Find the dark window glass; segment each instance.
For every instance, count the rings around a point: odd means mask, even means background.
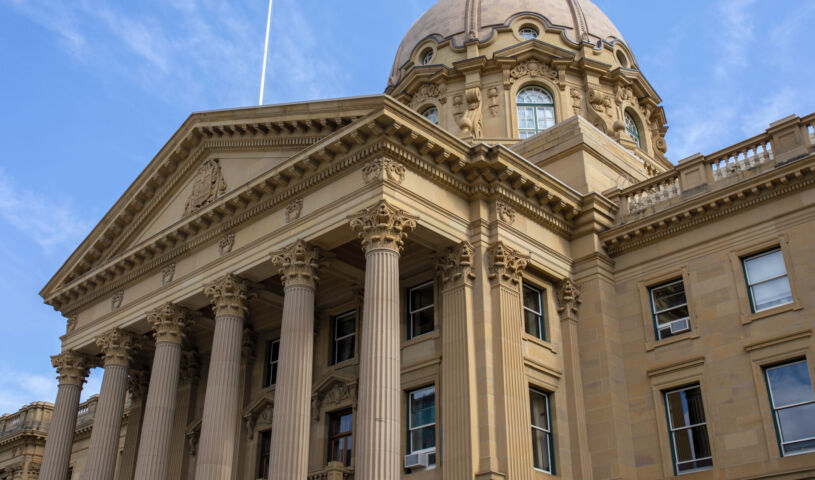
[[[523,288],[523,310],[525,329],[526,333],[542,340],[546,340],[545,321],[543,311],[543,296],[542,291],[528,285],[524,283]]]
[[[332,364],[338,363],[354,358],[356,318],[356,312],[350,312],[335,317],[333,322],[332,341]]]
[[[711,468],[713,464],[700,387],[697,385],[664,393],[665,397],[676,473],[687,473]]]
[[[271,431],[264,431],[259,433],[259,440],[258,465],[257,478],[265,479],[269,477],[270,452],[271,442]]]
[[[435,398],[435,387],[431,386],[410,392],[409,394],[408,417],[408,454],[435,451],[436,441],[436,421]]]
[[[534,468],[549,473],[554,473],[553,464],[553,452],[552,435],[549,400],[549,395],[531,388],[530,392],[531,426]]]
[[[351,467],[352,451],[352,412],[350,409],[330,415],[330,421],[329,444],[329,457],[328,461],[334,461],[341,462],[347,466]]]
[[[650,289],[651,302],[657,340],[664,339],[690,330],[689,312],[685,292],[683,280],[679,279]]]
[[[815,396],[807,362],[803,361],[796,362],[766,369],[767,381],[783,456],[815,451]]]
[[[264,387],[268,387],[276,384],[278,365],[280,341],[278,338],[269,342],[267,348],[267,360],[266,375],[264,383]]]
[[[413,338],[433,331],[434,327],[434,285],[432,281],[410,289],[408,295],[408,315],[409,319],[408,332],[408,338]]]

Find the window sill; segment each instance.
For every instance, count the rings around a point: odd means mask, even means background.
[[[694,328],[687,332],[658,341],[646,341],[646,351],[652,351],[657,348],[678,343],[683,341],[696,339],[700,336],[697,330]]]
[[[529,334],[525,333],[523,335],[523,340],[530,342],[550,351],[554,354],[558,354],[556,345],[552,343],[538,338]]]
[[[344,361],[328,365],[327,370],[333,371],[336,370],[357,365],[359,364],[358,358],[356,356]]]
[[[414,337],[408,340],[402,341],[400,349],[404,349],[422,342],[431,340],[439,338],[439,329],[434,329],[433,331]]]
[[[749,324],[755,321],[761,320],[769,317],[781,314],[791,311],[799,311],[803,309],[799,301],[797,300],[787,304],[774,307],[769,309],[743,315],[741,320],[743,325]]]

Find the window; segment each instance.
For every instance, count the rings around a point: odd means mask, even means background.
[[[700,386],[695,385],[665,393],[665,399],[675,471],[677,475],[711,468],[713,463]]]
[[[774,250],[743,259],[743,263],[751,304],[752,312],[757,312],[781,305],[792,303],[793,299],[781,249]]]
[[[683,280],[679,279],[650,289],[651,304],[657,340],[661,340],[686,331],[690,329],[689,313]]]
[[[432,281],[409,289],[408,296],[408,339],[413,338],[424,334],[433,331],[434,327],[434,284]]]
[[[351,466],[352,450],[352,411],[349,409],[338,413],[331,414],[330,419],[329,444],[329,462],[334,461],[340,462],[349,467]]]
[[[271,438],[271,430],[259,432],[258,472],[256,478],[264,479],[269,478],[269,474]]]
[[[268,342],[267,351],[267,369],[264,384],[264,388],[269,387],[276,384],[278,366],[280,339],[276,339]]]
[[[416,390],[409,393],[408,418],[408,442],[407,444],[408,454],[435,452],[436,442],[436,418],[435,395],[435,387],[432,386]],[[431,455],[430,465],[435,465],[435,455]]]
[[[545,321],[543,313],[543,295],[542,291],[523,283],[523,311],[526,333],[535,337],[541,340],[546,340]]]
[[[519,35],[525,40],[530,40],[538,38],[539,32],[535,27],[527,25],[523,27],[519,30]]]
[[[421,59],[421,64],[423,65],[427,65],[432,61],[434,54],[433,50],[429,48],[423,52]]]
[[[71,480],[72,478],[73,471],[73,467],[69,467],[68,470],[67,476],[67,480]]]
[[[806,360],[795,362],[766,369],[767,383],[782,455],[787,456],[815,451],[815,396]]]
[[[627,58],[623,52],[618,50],[616,54],[618,61],[623,68],[629,68],[629,63]]]
[[[422,115],[434,124],[438,124],[439,118],[439,113],[437,107],[429,107],[423,111]]]
[[[525,139],[554,125],[555,123],[555,111],[553,98],[549,92],[541,87],[533,86],[522,89],[518,94],[516,99],[517,105],[520,138]]]
[[[354,358],[355,342],[356,312],[352,311],[335,317],[333,321],[332,342],[332,364],[336,364]]]
[[[531,428],[534,467],[536,470],[540,470],[554,475],[553,448],[552,434],[549,399],[550,395],[530,388]]]
[[[636,121],[630,113],[626,111],[625,114],[625,121],[626,131],[631,138],[635,141],[637,147],[642,148],[640,133],[639,128]]]

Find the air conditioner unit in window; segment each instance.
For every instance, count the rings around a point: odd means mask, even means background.
[[[419,453],[406,455],[404,458],[404,468],[406,469],[427,468],[430,464],[430,456],[433,455],[433,452],[426,452],[424,453]]]
[[[670,324],[670,330],[671,334],[674,334],[685,331],[689,329],[689,320],[687,319],[676,321]]]

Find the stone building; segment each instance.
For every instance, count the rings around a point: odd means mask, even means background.
[[[65,480],[69,470],[81,387],[90,367],[105,369],[83,467],[72,478],[91,479],[437,479],[657,479],[687,474],[694,479],[815,478],[815,394],[812,387],[815,272],[815,116],[782,118],[759,135],[710,155],[696,155],[673,164],[665,158],[667,121],[661,102],[614,24],[589,0],[441,0],[414,24],[398,50],[385,95],[192,114],[40,293],[68,319],[61,353],[52,358],[60,380],[39,478]]]

